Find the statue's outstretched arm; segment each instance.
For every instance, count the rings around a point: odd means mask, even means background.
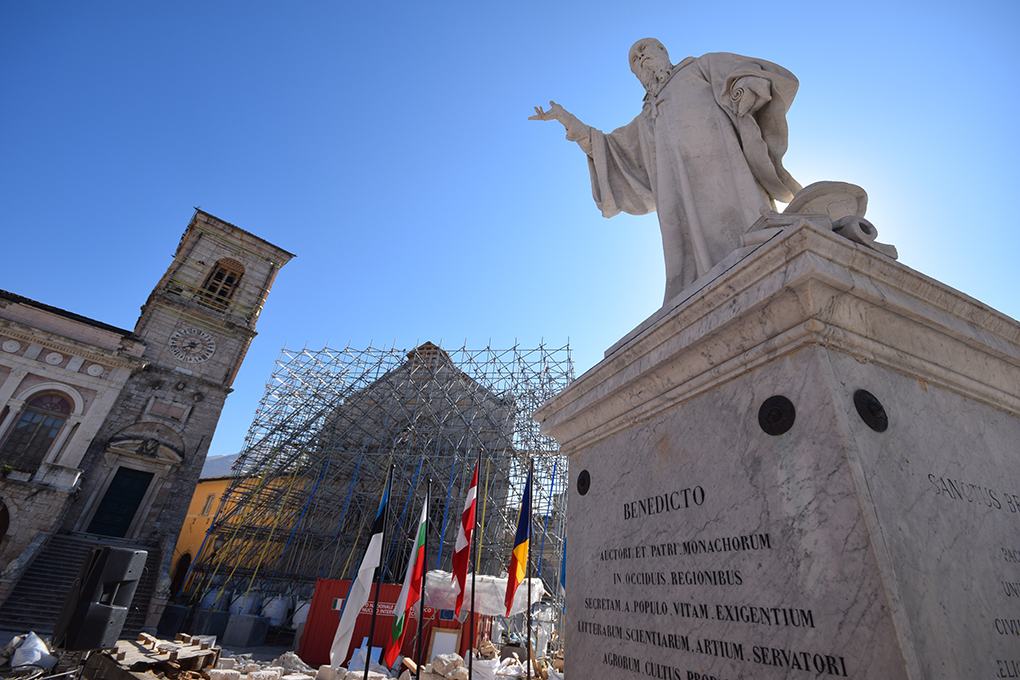
[[[591,154],[590,138],[591,128],[582,122],[575,116],[553,101],[550,101],[549,110],[545,110],[541,107],[535,107],[535,115],[529,117],[529,120],[557,120],[563,125],[566,131],[566,138],[570,141],[577,142],[586,153]]]

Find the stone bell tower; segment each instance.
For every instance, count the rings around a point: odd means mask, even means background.
[[[173,546],[179,532],[227,395],[256,331],[256,324],[276,275],[294,255],[198,209],[180,240],[173,262],[146,301],[134,331],[145,344],[146,368],[132,375],[86,454],[82,467],[86,471],[79,496],[64,521],[64,532],[119,538],[160,551],[161,559],[156,590],[150,607],[148,625],[154,625],[167,598]]]

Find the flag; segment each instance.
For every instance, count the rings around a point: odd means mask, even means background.
[[[330,664],[334,670],[339,668],[345,660],[353,636],[356,620],[361,609],[368,601],[375,570],[381,566],[384,528],[389,489],[388,481],[377,514],[372,526],[372,532],[368,547],[358,569],[356,578],[352,581],[342,607],[339,624],[330,651]]]
[[[427,493],[417,528],[415,546],[409,560],[402,588],[394,610],[395,617],[390,640],[385,650],[384,665],[388,668],[393,666],[401,648],[412,608],[418,601],[421,595],[425,568],[425,544],[427,528],[429,499]]]
[[[565,567],[566,555],[566,546],[564,540],[561,561],[560,588],[560,593],[564,600],[564,605],[565,607],[566,588],[565,584],[566,578],[566,571]]]
[[[452,561],[452,580],[457,583],[459,590],[456,601],[455,616],[459,617],[466,589],[466,578],[470,562],[470,552],[472,535],[475,525],[478,467],[477,462],[463,511]]]
[[[505,603],[507,610],[507,616],[509,616],[517,588],[524,579],[526,575],[527,564],[531,531],[531,495],[532,477],[530,469],[524,492],[510,565],[508,572],[507,592],[505,598]]]

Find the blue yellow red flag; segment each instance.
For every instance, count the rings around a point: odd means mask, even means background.
[[[507,616],[509,616],[517,588],[523,581],[526,576],[531,530],[531,499],[532,477],[530,469],[523,496],[508,575],[505,603],[507,610]]]

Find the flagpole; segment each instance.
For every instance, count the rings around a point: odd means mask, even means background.
[[[384,567],[384,562],[380,557],[380,564],[377,568],[377,574],[376,589],[369,633],[368,631],[364,680],[370,680],[368,679],[372,655],[372,647],[374,627],[376,622],[379,598],[383,575]],[[388,514],[388,503],[384,513],[382,523],[382,548],[381,555],[386,554],[386,517]],[[388,497],[388,492],[391,487],[393,473],[396,465],[391,463],[386,488],[385,497]]]
[[[528,529],[528,543],[525,576],[528,582],[527,595],[527,646],[526,650],[528,662],[527,671],[527,680],[531,680],[531,667],[532,661],[531,640],[532,636],[531,575],[531,546],[532,528],[533,522],[529,520]],[[529,518],[533,518],[532,511],[534,492],[534,481],[533,477],[534,463],[533,459],[529,459],[529,478],[532,484],[531,495],[528,508]]]
[[[473,680],[473,647],[475,639],[475,592],[476,576],[479,566],[480,551],[475,551],[476,557],[474,568],[471,575],[471,600],[469,617],[470,621],[470,640],[468,652],[468,664],[469,680]],[[472,540],[481,540],[477,533],[478,527],[477,496],[477,490],[475,503],[476,510],[474,514],[474,525],[472,529]],[[482,447],[479,445],[476,465],[475,478],[477,480],[477,474],[480,469]],[[469,565],[470,561],[471,544],[469,544],[468,548],[469,552]]]
[[[419,616],[416,659],[417,661],[415,676],[416,680],[420,680],[420,676],[422,664],[422,649],[424,629],[424,613],[425,585],[427,577],[427,550],[428,542],[427,538],[430,522],[426,513],[426,524],[423,551],[422,578],[419,606]],[[428,477],[425,503],[428,504],[431,496],[431,488],[432,478]]]

